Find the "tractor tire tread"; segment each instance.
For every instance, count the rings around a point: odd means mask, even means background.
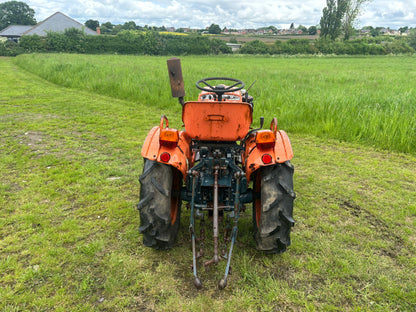
[[[141,186],[140,195],[141,199],[137,206],[140,213],[140,222],[139,231],[143,236],[143,245],[157,249],[168,249],[173,247],[178,233],[180,218],[180,200],[178,204],[178,215],[174,224],[171,224],[171,203],[173,176],[173,169],[168,165],[145,159],[144,164],[143,173],[139,178]]]
[[[256,243],[257,249],[267,253],[283,253],[291,243],[290,236],[290,231],[294,224],[293,215],[293,201],[296,196],[293,187],[293,180],[294,166],[288,161],[282,164],[279,164],[262,168],[257,174],[261,174],[261,213],[259,222],[256,221],[255,205],[253,205],[253,214],[254,236]]]

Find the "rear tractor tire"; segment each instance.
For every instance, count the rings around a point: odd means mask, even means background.
[[[137,207],[140,212],[140,224],[139,231],[143,236],[143,245],[157,249],[168,249],[173,247],[179,230],[181,201],[180,198],[181,174],[174,168],[168,165],[159,163],[145,158],[143,172],[139,179],[141,184],[140,197],[140,201]]]
[[[294,168],[289,160],[284,163],[260,168],[254,175],[254,188],[256,195],[253,204],[253,219],[254,235],[257,249],[269,253],[283,253],[291,243],[290,236],[291,227],[294,227],[293,212],[293,202],[296,196],[293,187],[293,178]]]

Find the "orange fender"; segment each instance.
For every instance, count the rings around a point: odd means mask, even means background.
[[[290,141],[285,131],[280,130],[275,132],[276,139],[274,148],[266,149],[261,150],[257,148],[255,140],[255,134],[251,135],[247,141],[246,146],[244,157],[244,164],[246,171],[246,177],[249,182],[253,172],[259,169],[260,167],[273,165],[277,163],[282,163],[293,158],[293,153]],[[262,160],[262,156],[266,154],[271,155],[271,163],[265,164]]]
[[[191,138],[187,134],[186,132],[182,131],[179,132],[179,140],[177,146],[173,148],[161,146],[159,142],[160,132],[161,127],[157,126],[151,129],[146,138],[141,151],[141,155],[145,158],[167,164],[172,166],[178,169],[182,174],[183,178],[185,178],[189,167],[189,163],[191,158],[190,147]],[[170,157],[169,161],[165,162],[160,159],[161,154],[165,153],[169,153]]]

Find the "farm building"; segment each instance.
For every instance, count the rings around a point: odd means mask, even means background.
[[[94,31],[82,24],[60,12],[57,12],[36,25],[11,25],[4,29],[0,31],[0,37],[5,37],[11,40],[18,41],[21,36],[26,35],[33,35],[46,36],[48,32],[63,32],[67,29],[71,28],[75,28],[84,31],[88,35],[97,35],[98,33]]]

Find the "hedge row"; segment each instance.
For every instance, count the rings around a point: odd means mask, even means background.
[[[62,33],[50,32],[44,38],[36,35],[26,36],[22,36],[18,44],[10,41],[0,45],[0,55],[11,56],[23,53],[28,53],[39,52],[39,53],[50,52],[83,53],[94,54],[135,54],[158,55],[182,55],[186,54],[199,55],[227,53],[232,53],[231,48],[222,40],[199,36],[160,35],[159,33],[151,31],[145,32],[127,31],[123,31],[115,36],[99,35],[101,36],[87,36],[77,29],[70,29]]]
[[[285,41],[281,41],[277,40],[274,44],[268,44],[259,40],[255,40],[247,43],[240,49],[239,53],[246,54],[325,54],[348,55],[377,55],[414,53],[415,51],[414,47],[410,46],[408,40],[399,40],[391,38],[385,38],[386,41],[377,42],[377,39],[372,40],[364,39],[349,41],[343,41],[317,40],[312,42],[306,39],[292,39]]]
[[[60,52],[98,54],[135,54],[158,55],[183,55],[187,54],[198,55],[232,53],[231,48],[226,45],[225,41],[197,35],[162,35],[154,31],[141,32],[125,30],[114,36],[109,35],[87,36],[78,29],[67,29],[64,33],[48,33],[46,37],[42,37],[35,35],[23,36],[18,43],[8,41],[0,45],[0,55],[11,56],[23,53],[42,52]],[[414,38],[393,38],[389,37],[365,38],[349,41],[332,41],[322,40],[310,41],[306,39],[292,39],[285,41],[276,41],[272,45],[259,40],[254,40],[243,45],[238,53],[245,54],[326,54],[349,55],[377,55],[414,53],[416,49],[416,33]]]

